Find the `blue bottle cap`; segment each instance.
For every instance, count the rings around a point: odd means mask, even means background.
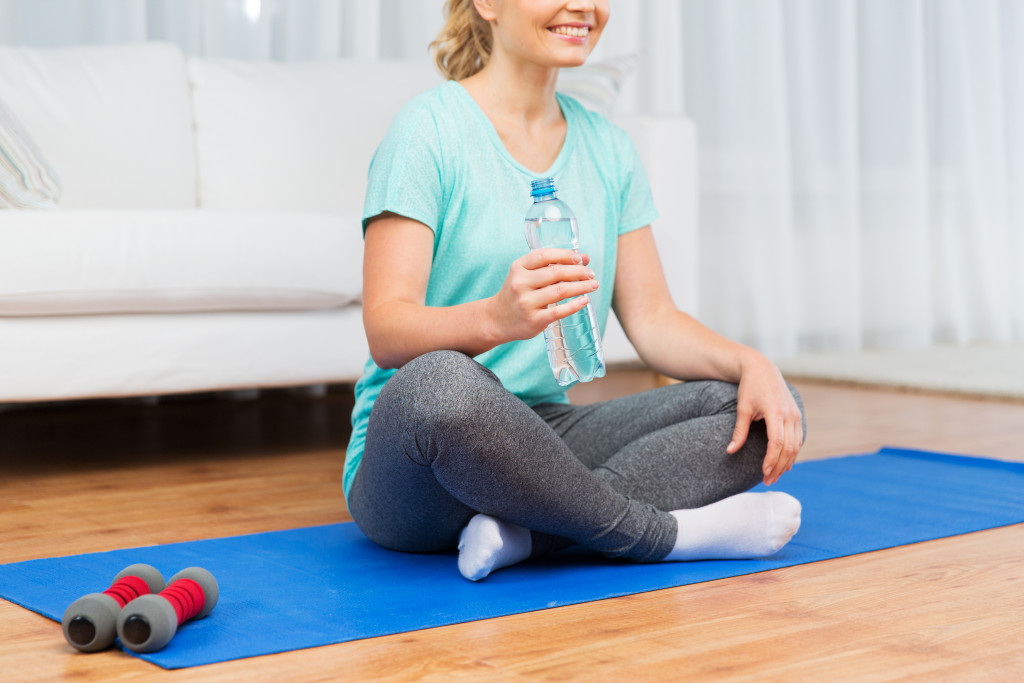
[[[553,194],[556,190],[554,183],[554,179],[549,177],[542,179],[531,181],[531,197],[538,197],[546,195]]]

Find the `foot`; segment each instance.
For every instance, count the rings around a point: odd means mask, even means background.
[[[498,569],[518,563],[528,558],[533,547],[529,530],[484,514],[476,514],[460,534],[458,567],[461,574],[469,580],[478,581]]]
[[[738,494],[701,508],[674,511],[670,513],[677,519],[679,529],[675,545],[665,560],[738,559],[764,557],[773,554],[783,547],[799,529],[801,518],[801,505],[797,499],[783,492],[771,492]]]

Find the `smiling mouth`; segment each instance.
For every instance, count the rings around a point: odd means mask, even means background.
[[[548,30],[559,35],[581,38],[589,35],[590,28],[586,26],[556,26],[558,27],[549,28]]]

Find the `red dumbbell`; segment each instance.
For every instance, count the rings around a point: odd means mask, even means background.
[[[199,619],[207,616],[217,603],[219,592],[217,581],[209,571],[198,567],[190,567],[177,573],[169,580],[167,588],[157,594],[144,595],[129,602],[117,617],[117,633],[123,646],[135,652],[154,652],[163,648],[173,637],[180,625],[191,619]]]
[[[63,633],[69,644],[81,651],[92,652],[107,648],[115,640],[117,619],[123,607],[131,601],[140,596],[161,591],[166,586],[163,577],[154,567],[144,564],[135,564],[124,569],[116,575],[110,588],[101,593],[92,593],[75,600],[65,611],[62,621]]]

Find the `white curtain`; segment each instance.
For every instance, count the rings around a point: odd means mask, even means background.
[[[419,0],[0,0],[0,42],[40,46],[156,40],[168,40],[179,44],[187,54],[214,57],[291,60],[333,58],[377,59],[422,57],[441,24],[441,3]]]
[[[727,335],[778,356],[809,349],[923,346],[938,342],[1024,341],[1024,48],[1024,0],[621,0],[612,3],[612,20],[594,59],[638,51],[642,64],[623,90],[620,112],[687,113],[697,123],[700,149],[700,314],[706,323]],[[41,46],[159,39],[174,41],[192,55],[286,60],[343,57],[365,60],[422,57],[441,24],[441,0],[0,0],[0,42]]]
[[[293,60],[347,58],[364,60],[429,58],[428,45],[441,29],[443,0],[0,0],[0,43],[41,47],[79,44],[166,40],[175,42],[189,55],[246,59]],[[683,49],[677,35],[682,25],[682,5],[676,0],[646,0],[614,4],[613,20],[593,58],[597,59],[642,52],[647,66],[636,73],[625,83],[620,110],[665,113],[683,113]],[[665,35],[665,40],[650,40],[650,36]]]
[[[1016,0],[686,0],[684,9],[685,101],[698,126],[701,152],[701,312],[706,321],[723,332],[779,355],[805,349],[924,346],[933,343],[1024,341],[1024,65],[1024,4]]]

